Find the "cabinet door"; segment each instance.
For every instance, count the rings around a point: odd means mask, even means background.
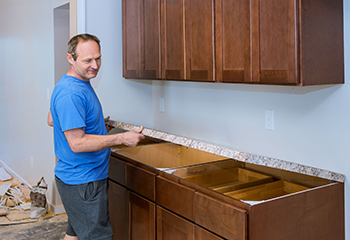
[[[214,0],[161,0],[161,23],[162,67],[162,79],[182,80],[215,81],[214,70]]]
[[[186,80],[210,81],[215,81],[214,70],[214,53],[215,49],[214,40],[214,0],[186,0],[185,13],[185,30],[186,39],[185,43],[186,49]]]
[[[252,53],[253,81],[256,82],[270,84],[297,84],[299,80],[298,72],[297,21],[297,5],[296,0],[251,0],[252,11]]]
[[[213,234],[206,230],[196,225],[195,226],[195,240],[222,240],[225,238],[222,238]]]
[[[108,199],[109,201],[109,213],[114,235],[113,240],[137,240],[141,239],[150,240],[155,240],[155,225],[156,219],[155,208],[155,204],[129,191],[122,186],[111,181],[109,181]]]
[[[161,0],[161,47],[162,65],[161,69],[162,75],[162,79],[171,79],[178,80],[185,79],[185,36],[184,19],[185,5],[183,0]]]
[[[158,206],[157,207],[157,240],[194,240],[194,224],[191,223],[182,218],[179,217],[173,214]]]
[[[129,221],[130,225],[129,228],[130,236],[129,240],[138,240],[142,239],[145,240],[155,240],[155,232],[156,234],[155,225],[156,223],[155,204],[133,193],[129,192]]]
[[[250,0],[217,0],[215,3],[215,23],[216,31],[215,29],[216,37],[216,76],[217,82],[252,82],[251,72],[252,70],[251,56],[250,5]]]
[[[128,236],[129,217],[128,208],[128,193],[127,189],[116,183],[109,181],[108,197],[109,207],[109,213],[110,219],[114,234],[113,240],[125,240],[129,239]]]
[[[160,78],[160,60],[159,43],[160,33],[159,35],[160,27],[160,9],[159,0],[123,0],[123,76],[126,78],[132,78],[155,79]]]
[[[194,224],[189,221],[170,212],[158,206],[157,207],[157,240],[180,240],[178,239],[185,240],[222,240],[222,238]]]

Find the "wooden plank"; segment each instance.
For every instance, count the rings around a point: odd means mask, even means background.
[[[193,182],[197,184],[214,190],[222,193],[239,189],[259,184],[272,181],[272,177],[251,171],[241,168],[230,168],[232,169],[220,170],[222,171],[211,172],[193,176],[185,177],[183,178],[189,181]]]
[[[309,189],[309,188],[304,186],[284,181],[277,181],[275,182],[263,184],[256,186],[225,193],[225,195],[227,195],[236,199],[248,201],[261,201],[266,200],[277,197]]]

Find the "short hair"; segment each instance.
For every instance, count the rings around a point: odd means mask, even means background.
[[[86,34],[80,34],[73,37],[69,40],[68,45],[68,52],[73,58],[75,62],[77,58],[76,49],[76,48],[79,42],[94,41],[98,44],[99,48],[101,49],[100,45],[100,41],[99,38],[93,35],[85,33]]]

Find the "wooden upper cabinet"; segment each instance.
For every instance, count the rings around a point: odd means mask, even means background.
[[[233,83],[252,83],[303,86],[327,84],[344,84],[343,0],[210,0],[123,0],[123,20],[124,78],[162,79],[167,80],[209,81]]]
[[[161,0],[161,36],[162,68],[162,78],[172,80],[214,81],[214,0]]]
[[[297,23],[297,5],[296,0],[252,0],[252,17],[251,15],[252,23],[252,62],[253,82],[272,84],[298,84],[299,78],[297,72],[298,68]]]
[[[215,25],[216,29],[215,33],[216,35],[216,78],[217,82],[252,82],[251,72],[252,70],[251,63],[251,51],[250,47],[251,43],[250,24],[250,1],[244,0],[217,0],[215,5],[216,23]]]
[[[126,78],[158,79],[160,79],[160,46],[159,42],[160,34],[159,35],[160,27],[160,7],[159,0],[123,0],[123,76]]]

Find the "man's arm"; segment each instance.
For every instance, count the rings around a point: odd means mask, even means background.
[[[123,133],[108,135],[97,135],[85,134],[85,131],[81,128],[64,131],[65,136],[72,151],[76,153],[81,152],[89,152],[101,150],[109,147],[117,145],[122,144],[132,147],[136,146],[140,140],[145,138],[143,134],[142,135],[143,126],[136,130]]]
[[[53,127],[53,121],[50,109],[48,115],[47,120],[47,124],[52,127]]]

